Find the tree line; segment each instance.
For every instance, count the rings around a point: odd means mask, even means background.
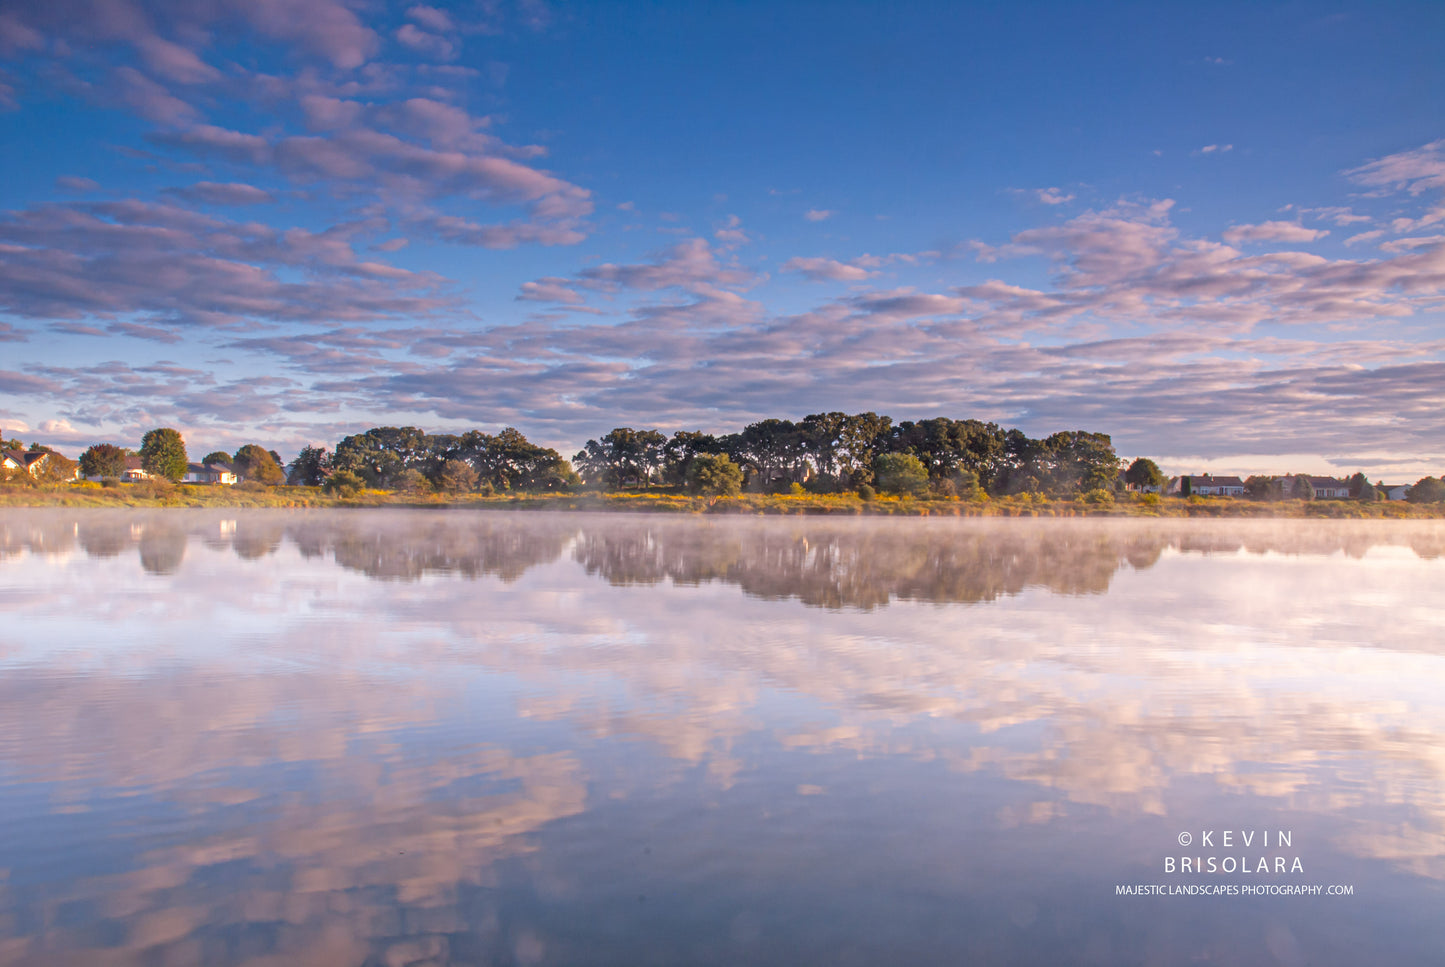
[[[806,416],[801,421],[767,418],[728,434],[619,427],[587,443],[569,461],[556,450],[534,444],[512,426],[493,435],[479,430],[432,434],[416,427],[377,427],[343,438],[333,449],[307,445],[289,464],[259,444],[247,444],[234,453],[212,452],[202,462],[229,466],[243,482],[316,486],[344,496],[368,488],[419,493],[541,493],[593,488],[608,490],[667,488],[714,496],[749,492],[878,493],[967,498],[1027,493],[1050,497],[1111,494],[1129,484],[1137,489],[1160,488],[1167,480],[1153,460],[1141,457],[1124,467],[1108,434],[1079,430],[1058,432],[1039,439],[991,422],[943,417],[902,422],[876,413],[831,412]],[[186,444],[177,430],[160,427],[146,434],[138,454],[145,471],[178,482],[187,469]],[[119,477],[131,452],[107,443],[87,449],[79,464],[89,477]],[[1245,481],[1247,496],[1260,500],[1296,498],[1277,477],[1255,476]],[[1411,489],[1411,501],[1442,500],[1445,484],[1427,477]],[[1351,479],[1351,496],[1366,500],[1380,496],[1361,473]]]
[[[308,445],[289,466],[289,482],[345,492],[363,487],[454,492],[556,492],[586,487],[614,490],[665,487],[712,495],[800,490],[817,493],[869,492],[968,497],[981,492],[1000,495],[1026,491],[1061,496],[1116,487],[1120,464],[1108,434],[1074,431],[1057,433],[1040,440],[992,423],[944,418],[897,422],[874,413],[832,413],[810,415],[799,421],[765,419],[728,434],[619,427],[587,443],[572,459],[528,441],[520,431],[510,427],[493,436],[475,429],[461,434],[429,434],[415,427],[379,427],[342,439],[332,451]]]

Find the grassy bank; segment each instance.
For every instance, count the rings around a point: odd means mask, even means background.
[[[867,501],[854,494],[748,494],[737,497],[711,498],[662,491],[527,495],[419,495],[370,490],[350,498],[337,498],[308,487],[159,486],[143,483],[105,487],[95,484],[0,487],[0,507],[198,507],[225,508],[406,507],[727,514],[1018,517],[1154,517],[1414,519],[1445,518],[1445,503],[1417,505],[1399,501],[1366,503],[1338,500],[1261,502],[1228,498],[1162,498],[1155,495],[1123,494],[1111,502],[1043,498],[1026,494],[990,499],[879,497]]]

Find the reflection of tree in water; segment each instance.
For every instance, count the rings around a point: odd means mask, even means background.
[[[1200,527],[1193,523],[1122,521],[881,522],[771,521],[698,522],[663,519],[592,518],[584,526],[573,553],[587,571],[616,585],[720,581],[739,585],[747,593],[769,599],[794,598],[812,606],[874,608],[896,598],[932,602],[983,602],[1038,586],[1060,594],[1103,594],[1121,566],[1144,570],[1156,564],[1167,548],[1186,554],[1276,553],[1362,557],[1373,545],[1402,543],[1409,533],[1367,526],[1302,525],[1298,522],[1233,522],[1239,526]],[[1418,535],[1409,542],[1424,557],[1432,546],[1437,554],[1445,539]]]
[[[447,573],[473,579],[493,574],[508,582],[516,580],[530,567],[555,561],[577,529],[577,519],[554,515],[529,515],[517,518],[496,514],[399,514],[380,515],[374,518],[355,514],[309,518],[287,527],[287,533],[305,557],[332,555],[339,565],[382,580],[415,580],[427,573]]]
[[[145,524],[140,534],[139,547],[141,566],[149,573],[160,575],[173,574],[178,570],[185,556],[188,536],[184,529],[162,519],[153,519]]]
[[[72,550],[76,543],[76,526],[74,515],[59,517],[54,515],[7,511],[0,521],[0,559],[12,557],[24,552],[36,554],[59,554]]]
[[[557,560],[575,537],[573,556],[589,573],[616,584],[725,582],[762,598],[793,598],[813,606],[874,608],[897,598],[936,602],[981,602],[1039,587],[1065,594],[1103,593],[1121,566],[1147,570],[1168,550],[1180,553],[1327,555],[1341,553],[1356,559],[1380,545],[1407,546],[1424,559],[1445,556],[1445,528],[1438,522],[1301,521],[1032,521],[728,520],[622,515],[475,512],[363,511],[315,512],[165,510],[161,511],[37,511],[16,513],[0,523],[0,555],[66,552],[78,546],[94,558],[116,557],[135,544],[146,571],[166,575],[179,569],[190,537],[251,562],[275,553],[289,541],[303,557],[331,557],[342,566],[382,580],[416,580],[428,573],[516,580],[529,568]]]
[[[130,521],[109,517],[96,518],[90,517],[80,519],[76,528],[80,544],[88,556],[99,558],[107,558],[116,557],[130,549],[135,542]]]
[[[589,571],[615,584],[656,583],[665,578],[682,585],[717,580],[738,584],[747,593],[769,599],[794,598],[813,606],[874,608],[897,598],[937,602],[985,602],[1035,585],[1070,594],[1103,592],[1122,563],[1152,564],[1169,541],[1166,536],[1135,531],[1057,526],[962,528],[936,522],[899,525],[738,523],[708,526],[664,521],[614,522],[588,523],[576,546],[575,557]]]

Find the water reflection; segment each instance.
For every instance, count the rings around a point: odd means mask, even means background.
[[[0,964],[829,963],[1432,962],[1445,936],[1435,919],[1445,881],[1445,741],[1438,527],[1299,523],[728,521],[506,514],[169,514],[13,514],[0,521],[0,590],[15,634],[0,640]],[[1312,882],[1356,882],[1365,892],[1335,905],[1295,901],[1128,903],[1111,896],[1115,882],[1152,881],[1177,831],[1243,823],[1292,828]]]
[[[899,599],[938,602],[983,602],[1038,586],[1063,594],[1104,593],[1119,568],[1148,569],[1165,553],[1327,555],[1339,553],[1359,560],[1375,547],[1407,547],[1424,560],[1445,555],[1445,529],[1434,522],[1296,521],[892,521],[684,520],[645,516],[431,512],[297,513],[252,511],[244,514],[174,511],[149,512],[35,513],[0,522],[0,558],[21,552],[64,554],[78,546],[92,557],[113,557],[136,547],[144,570],[159,575],[175,573],[184,559],[188,539],[213,549],[228,548],[245,561],[265,558],[289,542],[306,558],[324,558],[377,579],[414,581],[429,573],[517,580],[530,568],[551,563],[568,554],[591,573],[615,585],[730,583],[763,598],[798,600],[815,606],[873,608]]]

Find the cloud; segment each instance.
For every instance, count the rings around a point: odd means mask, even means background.
[[[795,257],[786,261],[779,269],[784,272],[798,272],[813,281],[861,281],[876,274],[858,265],[824,258],[813,258]]]
[[[1225,241],[1233,245],[1252,243],[1284,242],[1288,243],[1311,242],[1328,235],[1330,231],[1309,229],[1294,223],[1281,221],[1270,221],[1259,224],[1236,226],[1225,231],[1222,236]]]
[[[1036,189],[1034,193],[1038,201],[1047,205],[1060,205],[1074,200],[1075,194],[1065,194],[1057,186],[1044,189]]]
[[[573,305],[579,305],[585,302],[585,297],[568,285],[568,280],[560,278],[551,277],[541,279],[523,284],[517,299],[524,301],[552,302]]]
[[[454,30],[455,26],[449,14],[437,8],[423,5],[410,7],[406,12],[407,17],[429,30],[439,33],[445,33]]]
[[[810,209],[804,213],[804,218],[811,222],[820,222],[828,219],[835,215],[837,211],[824,209]]]
[[[351,240],[369,229],[364,225],[341,225],[316,234],[299,228],[280,232],[255,223],[233,223],[174,206],[127,201],[121,202],[39,206],[0,217],[0,304],[8,312],[32,319],[113,319],[115,331],[152,338],[171,338],[174,325],[233,326],[248,320],[312,321],[383,318],[404,314],[428,314],[450,304],[450,299],[436,294],[439,278],[357,259]],[[280,269],[299,270],[300,276],[282,280]]]
[[[1218,145],[1220,144],[1211,144],[1200,148],[1198,153],[1203,154],[1222,153],[1232,151],[1234,146],[1231,144]]]
[[[414,51],[437,60],[447,61],[455,58],[459,52],[457,45],[447,38],[420,29],[412,24],[405,24],[394,33],[397,41]]]
[[[1445,138],[1415,149],[1385,156],[1343,173],[1359,184],[1406,191],[1415,196],[1431,188],[1445,188]]]
[[[169,189],[169,193],[187,200],[219,205],[241,205],[264,204],[274,202],[276,198],[269,192],[247,184],[234,183],[198,182],[192,185],[182,188]]]
[[[92,192],[100,189],[100,184],[94,180],[89,178],[70,176],[60,176],[55,179],[55,184],[57,188],[67,191],[76,192]]]

